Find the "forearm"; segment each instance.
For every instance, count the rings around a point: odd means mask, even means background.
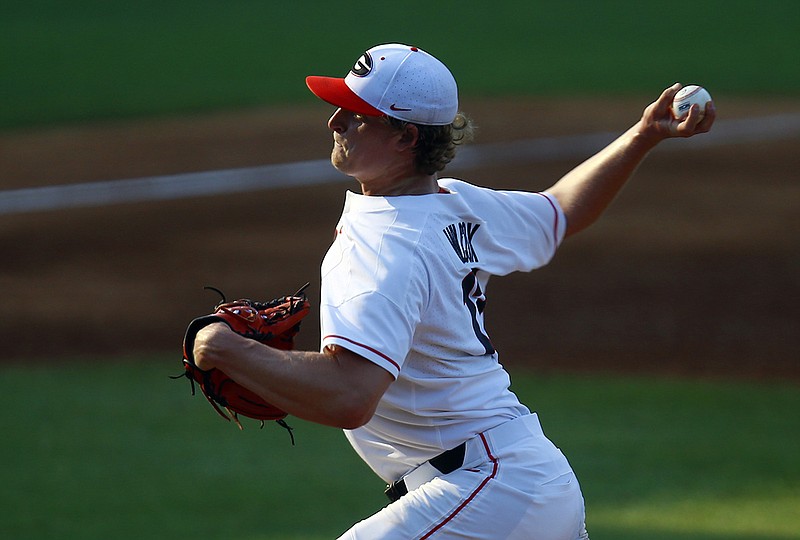
[[[224,328],[211,328],[207,335],[198,334],[199,345],[195,349],[195,356],[201,368],[215,367],[223,371],[240,384],[254,392],[270,403],[294,416],[318,423],[341,428],[352,428],[360,426],[371,418],[379,399],[392,380],[391,376],[380,367],[343,349],[322,353],[307,351],[285,351],[272,348],[242,337]]]
[[[567,236],[583,230],[597,220],[614,199],[642,162],[655,144],[652,139],[647,139],[641,134],[638,125],[631,128],[605,148],[578,166],[563,177],[548,190],[558,201],[567,218]]]
[[[693,105],[687,117],[680,120],[673,117],[670,105],[681,85],[677,83],[663,91],[659,98],[645,109],[639,121],[615,141],[566,175],[548,190],[558,201],[564,211],[567,222],[566,235],[571,235],[591,225],[610,204],[651,150],[664,139],[674,137],[690,137],[710,130],[716,115],[712,101],[706,104],[705,113],[702,117],[698,105]]]

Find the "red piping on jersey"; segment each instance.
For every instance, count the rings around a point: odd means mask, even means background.
[[[491,474],[485,478],[477,488],[449,515],[426,534],[419,540],[425,540],[429,538],[436,532],[457,516],[478,494],[488,483],[491,480],[496,477],[499,466],[498,461],[492,454],[484,434],[478,434],[483,444],[488,457],[493,465]]]
[[[548,201],[552,208],[554,212],[555,216],[554,222],[553,235],[554,245],[558,245],[558,237],[559,215],[555,205],[549,196],[548,196],[543,193],[536,193],[542,196]]]
[[[399,371],[400,367],[398,363],[379,351],[373,348],[343,336],[335,335],[328,335],[323,338],[323,340],[331,338],[336,339],[340,339],[348,342],[365,349],[379,356],[384,359],[390,363]]]

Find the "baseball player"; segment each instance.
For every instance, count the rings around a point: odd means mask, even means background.
[[[342,534],[345,539],[588,539],[584,523],[584,503],[578,481],[566,457],[543,433],[538,417],[509,390],[510,380],[483,322],[488,278],[545,266],[564,239],[590,225],[600,215],[650,150],[667,137],[687,137],[710,130],[715,115],[712,103],[707,104],[702,121],[696,105],[682,122],[674,119],[669,107],[680,84],[667,88],[634,125],[610,145],[563,177],[546,192],[498,191],[439,176],[460,142],[468,139],[472,124],[459,112],[456,82],[444,64],[419,48],[398,44],[376,45],[361,56],[345,78],[310,76],[306,84],[315,95],[337,107],[327,123],[333,135],[332,164],[359,183],[360,192],[347,192],[335,239],[321,265],[321,351],[279,351],[235,334],[223,324],[211,324],[198,333],[193,350],[199,368],[216,367],[278,407],[297,417],[341,428],[358,455],[387,483],[388,506]]]

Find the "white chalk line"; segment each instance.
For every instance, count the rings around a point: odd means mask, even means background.
[[[0,215],[83,207],[198,197],[319,184],[341,181],[346,178],[336,171],[327,159],[290,163],[139,178],[37,187],[0,191]],[[448,168],[448,172],[502,164],[540,163],[565,159],[580,159],[592,155],[617,137],[619,133],[601,132],[580,135],[539,138],[516,141],[465,146]],[[694,150],[716,146],[754,142],[774,141],[800,136],[800,113],[717,121],[712,132],[686,140],[676,139],[664,142],[663,151]]]

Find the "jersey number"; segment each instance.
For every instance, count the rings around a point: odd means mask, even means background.
[[[495,350],[489,338],[486,334],[483,328],[483,313],[485,306],[486,300],[479,283],[476,274],[477,270],[473,269],[462,281],[463,301],[470,313],[473,330],[477,338],[483,346],[486,354],[494,354]]]

